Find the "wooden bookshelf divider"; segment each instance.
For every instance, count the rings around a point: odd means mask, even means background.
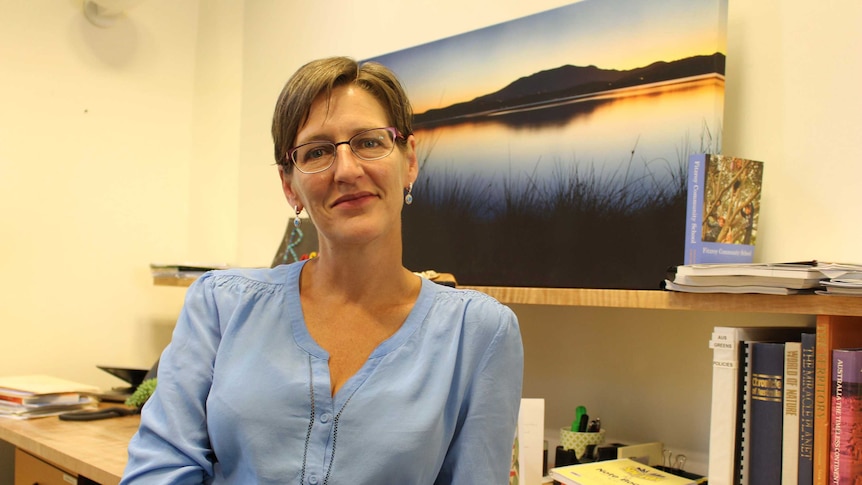
[[[697,311],[745,312],[824,315],[862,316],[862,297],[844,296],[806,295],[724,294],[695,294],[658,290],[555,288],[504,287],[486,286],[459,286],[484,292],[505,304],[525,304],[586,307]],[[188,287],[197,276],[154,276],[154,285]]]

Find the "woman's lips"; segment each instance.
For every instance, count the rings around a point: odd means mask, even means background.
[[[333,207],[345,204],[354,205],[361,204],[368,198],[373,196],[373,194],[366,192],[358,193],[345,195],[336,199],[332,206]]]

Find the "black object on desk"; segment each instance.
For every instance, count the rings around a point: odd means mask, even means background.
[[[122,368],[118,367],[96,366],[100,369],[113,375],[130,384],[130,387],[117,387],[99,396],[101,400],[111,402],[124,402],[128,397],[132,395],[137,388],[144,380],[150,369]]]

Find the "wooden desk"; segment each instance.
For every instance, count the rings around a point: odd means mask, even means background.
[[[0,419],[0,438],[16,446],[19,450],[24,451],[49,463],[104,485],[117,485],[121,477],[127,460],[127,447],[129,441],[138,428],[141,416],[135,415],[92,421],[61,421],[56,416],[26,420]]]

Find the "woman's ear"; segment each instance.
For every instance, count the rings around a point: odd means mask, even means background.
[[[298,198],[291,185],[292,178],[292,174],[288,173],[282,165],[278,165],[278,171],[282,186],[283,192],[285,196],[291,207],[296,207],[298,204]]]
[[[407,138],[407,146],[406,155],[408,164],[407,177],[407,184],[404,186],[414,183],[418,176],[418,160],[416,152],[416,141],[415,136],[411,134]]]

